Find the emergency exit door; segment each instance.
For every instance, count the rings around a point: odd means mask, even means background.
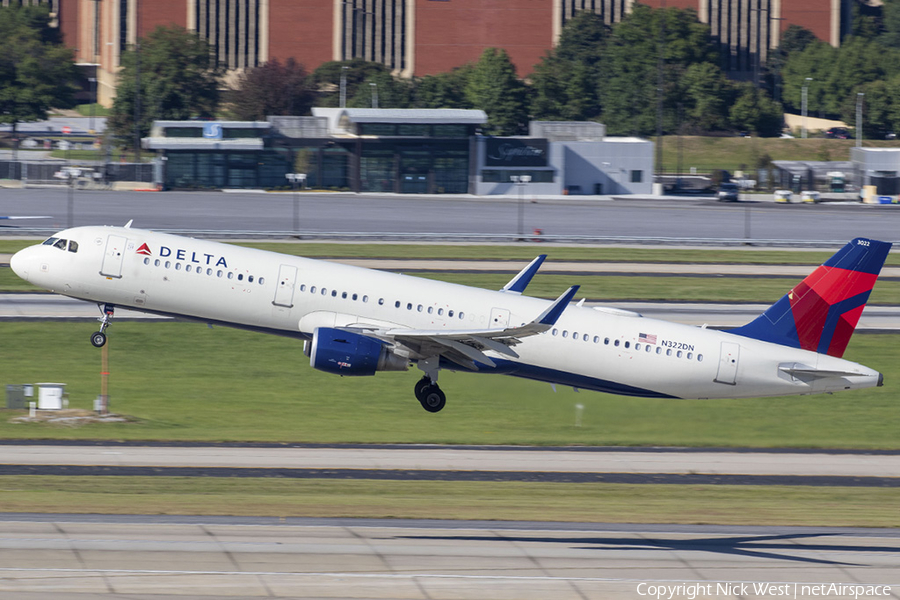
[[[293,306],[293,298],[298,268],[294,266],[288,265],[281,265],[279,271],[279,277],[275,293],[273,304],[277,306],[281,306],[289,308]]]
[[[721,345],[719,365],[715,381],[721,383],[732,385],[736,385],[736,376],[738,367],[739,353],[740,346],[736,343],[730,342],[722,342]]]
[[[490,327],[493,329],[502,329],[508,327],[510,315],[510,311],[507,309],[494,307],[491,311],[491,318]]]

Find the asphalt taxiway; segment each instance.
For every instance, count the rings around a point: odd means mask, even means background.
[[[656,597],[661,588],[665,598],[852,598],[862,590],[872,597],[897,599],[900,591],[900,532],[893,530],[492,522],[327,519],[0,514],[0,595],[6,600],[96,600],[112,598],[178,600],[205,598],[311,598],[446,600],[600,600]],[[776,593],[756,593],[763,584]],[[823,594],[829,588],[847,593]]]

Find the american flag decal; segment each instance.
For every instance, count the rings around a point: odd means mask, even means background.
[[[644,342],[650,344],[657,344],[657,336],[654,334],[639,333],[638,342]]]

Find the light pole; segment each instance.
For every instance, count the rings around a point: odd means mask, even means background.
[[[293,189],[293,232],[299,232],[299,208],[298,187],[301,182],[303,182],[305,188],[305,183],[307,176],[305,173],[288,173],[284,176],[292,183]]]
[[[92,102],[90,108],[89,134],[95,135],[94,119],[95,113],[95,109],[97,102],[97,92],[96,88],[97,80],[96,76],[89,78],[89,82],[91,87],[91,98]],[[95,69],[97,68],[95,64]]]
[[[342,66],[341,70],[340,83],[340,108],[345,108],[346,104],[346,74],[349,67],[347,66]]]
[[[141,160],[141,142],[140,129],[141,107],[141,46],[140,11],[139,0],[135,0],[135,41],[136,63],[135,91],[134,104],[134,141],[135,163],[140,164]]]
[[[862,136],[862,116],[863,102],[865,94],[863,93],[857,93],[856,112],[856,146],[861,148]]]
[[[532,179],[531,175],[511,175],[510,180],[518,187],[519,191],[518,216],[518,227],[519,241],[524,241],[524,188],[526,184],[530,183]]]
[[[806,77],[802,89],[801,101],[802,107],[802,139],[806,139],[808,137],[807,132],[807,99],[809,82],[814,80],[811,77]]]
[[[377,83],[370,82],[370,87],[372,96],[371,100],[373,109],[378,109],[378,98]]]

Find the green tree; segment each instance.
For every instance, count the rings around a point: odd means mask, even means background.
[[[818,40],[813,32],[797,25],[791,24],[783,33],[778,47],[770,52],[763,68],[761,76],[772,96],[777,99],[781,97],[782,73],[785,64],[789,56],[802,52],[811,44]]]
[[[302,65],[296,62],[292,57],[283,64],[275,58],[258,67],[246,71],[239,76],[230,94],[230,112],[236,120],[263,120],[269,115],[308,115],[315,99],[315,94],[309,86],[308,75]]]
[[[593,12],[582,12],[566,23],[557,46],[542,59],[531,76],[531,86],[533,91],[532,112],[535,118],[549,120],[590,120],[599,117],[601,110],[599,98],[600,76],[600,66],[603,56],[603,48],[610,31],[600,17]]]
[[[848,99],[855,101],[856,93],[868,83],[889,78],[900,73],[900,49],[888,48],[876,41],[859,38],[848,38],[840,48],[834,48],[822,42],[813,43],[800,53],[792,54],[786,62],[783,73],[785,102],[796,112],[802,110],[801,101],[802,87],[807,77],[813,79],[809,82],[808,111],[831,118],[839,118]]]
[[[883,139],[887,133],[900,131],[900,76],[895,76],[888,79],[871,82],[862,87],[860,91],[865,94],[863,99],[862,112],[863,136],[867,138]],[[851,97],[846,97],[842,112],[842,118],[846,123],[856,124],[856,94]]]
[[[485,50],[471,72],[465,88],[465,96],[474,108],[483,110],[487,113],[489,121],[485,129],[487,133],[494,135],[514,135],[524,133],[527,126],[528,117],[526,87],[516,76],[515,68],[504,49],[489,48]]]
[[[52,108],[67,108],[73,106],[76,75],[72,51],[60,44],[57,29],[49,27],[49,14],[47,6],[20,6],[13,4],[8,7],[0,7],[0,122],[12,123],[14,138],[17,123],[42,120],[47,118],[48,111]]]
[[[855,37],[860,37],[871,40],[874,40],[880,36],[884,29],[884,23],[882,6],[875,5],[875,3],[871,6],[866,2],[857,0],[851,3],[851,35]]]
[[[792,112],[799,113],[802,109],[802,87],[807,84],[807,109],[810,114],[825,112],[827,90],[824,83],[830,76],[830,71],[837,62],[839,50],[823,42],[817,40],[807,46],[804,50],[790,54],[787,58],[782,73],[782,100]]]
[[[685,74],[690,66],[703,63],[717,64],[718,56],[707,26],[698,22],[695,11],[670,8],[656,10],[636,3],[631,14],[613,27],[602,64],[600,97],[603,108],[603,119],[611,133],[651,134],[656,132],[661,20],[665,22],[665,38],[662,48],[664,59],[664,86],[662,90],[664,113],[663,131],[673,132],[677,125],[677,107],[685,95]]]
[[[779,135],[782,129],[784,120],[782,107],[771,99],[765,92],[749,83],[745,83],[738,86],[739,94],[731,109],[730,113],[732,124],[736,129],[752,131],[757,135],[763,137],[774,137]]]
[[[719,67],[709,62],[692,64],[687,68],[681,81],[684,91],[684,122],[689,132],[705,132],[726,130],[729,125],[728,113],[734,92],[733,86]]]
[[[900,0],[884,0],[882,7],[882,17],[883,31],[879,40],[883,45],[894,48],[900,49]]]
[[[357,87],[354,96],[348,96],[347,107],[370,108],[373,104],[373,100],[377,94],[378,108],[406,108],[410,106],[412,91],[411,83],[407,80],[395,77],[390,72],[384,71],[378,71],[371,74]]]
[[[472,108],[471,103],[466,99],[465,88],[473,67],[470,63],[460,67],[455,68],[449,72],[421,77],[414,82],[413,95],[413,106],[419,108],[453,108],[468,109]]]
[[[183,120],[195,117],[213,117],[217,111],[219,100],[219,80],[224,70],[210,59],[212,55],[210,45],[197,35],[182,28],[160,26],[140,42],[140,114],[139,130],[141,137],[147,136],[154,120]],[[116,96],[108,124],[113,134],[120,137],[126,146],[131,144],[134,132],[134,112],[137,83],[137,50],[133,48],[122,55],[122,64]]]
[[[349,100],[360,94],[360,88],[364,85],[368,88],[368,83],[377,75],[390,74],[390,70],[383,64],[357,58],[347,61],[332,61],[321,64],[311,75],[311,81],[318,94],[317,105],[325,107],[340,107],[340,82],[343,73],[346,80],[346,98],[349,106]],[[370,93],[368,89],[364,93]]]

